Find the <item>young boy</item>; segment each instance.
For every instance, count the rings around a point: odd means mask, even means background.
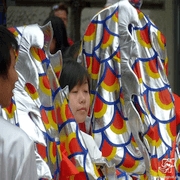
[[[90,103],[90,82],[88,73],[85,68],[75,61],[67,59],[69,60],[65,61],[64,62],[61,74],[59,81],[61,88],[63,88],[68,85],[69,89],[69,98],[68,96],[69,104],[70,108],[72,112],[77,123],[83,123],[85,122],[89,111]]]
[[[78,125],[85,122],[86,120],[86,125],[90,126],[90,122],[87,121],[88,114],[90,106],[90,82],[89,75],[87,71],[82,65],[77,62],[73,60],[64,61],[64,62],[62,70],[59,81],[61,89],[68,85],[69,88],[68,103],[73,115],[74,115],[74,118],[78,124]],[[80,131],[83,141],[85,144],[92,162],[97,165],[97,170],[101,165],[101,169],[102,171],[104,176],[108,179],[115,180],[116,178],[116,171],[114,165],[115,164],[108,163],[106,159],[102,156],[102,154],[93,138],[89,134],[82,131]],[[89,131],[90,128],[89,127],[85,129]]]
[[[12,33],[5,28],[2,24],[0,27],[0,107],[0,165],[0,179],[7,180],[37,180],[37,171],[35,159],[34,148],[34,144],[24,132],[19,128],[14,125],[10,124],[8,121],[4,120],[1,114],[1,108],[6,107],[10,105],[13,94],[13,90],[16,82],[18,80],[18,76],[15,69],[17,50],[18,52],[18,45],[16,40]]]

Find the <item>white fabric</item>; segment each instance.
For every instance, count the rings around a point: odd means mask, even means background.
[[[101,170],[105,177],[110,180],[117,180],[115,165],[115,164],[112,163],[107,161],[107,159],[102,156],[102,152],[99,149],[97,145],[92,136],[91,136],[87,134],[82,131],[80,131],[82,137],[87,149],[88,149],[88,153],[93,163],[97,165],[101,166]],[[128,180],[132,180],[131,179],[130,177],[126,179],[128,179]]]
[[[97,145],[92,137],[93,136],[91,136],[87,134],[82,131],[80,131],[82,135],[82,137],[86,146],[88,150],[88,152],[92,160],[94,160],[102,158],[102,153],[97,146]]]
[[[24,131],[0,117],[0,179],[5,180],[37,180],[37,169],[35,160],[34,145],[34,144],[24,132]]]

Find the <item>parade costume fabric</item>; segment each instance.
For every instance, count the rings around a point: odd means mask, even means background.
[[[112,180],[116,179],[115,168],[114,164],[106,162],[107,159],[94,156],[92,159],[87,148],[87,145],[69,108],[68,103],[66,98],[69,92],[68,87],[61,89],[58,80],[62,67],[62,59],[60,51],[53,55],[49,53],[49,48],[52,37],[52,29],[51,22],[42,27],[36,24],[18,27],[12,27],[8,29],[17,37],[19,48],[19,52],[16,67],[19,77],[15,87],[11,105],[7,108],[4,108],[2,113],[4,118],[23,129],[34,142],[36,145],[35,149],[38,177],[44,179],[51,179],[55,180],[60,179],[64,180],[67,179],[71,180],[82,179],[105,179],[105,176]]]
[[[94,16],[85,33],[82,44],[82,50],[78,59],[87,69],[91,77],[91,87],[92,85],[91,98],[92,102],[90,114],[92,122],[93,137],[102,154],[102,158],[93,159],[88,152],[88,144],[85,143],[81,133],[68,105],[66,97],[68,96],[68,87],[61,89],[58,80],[62,66],[62,60],[60,51],[53,55],[49,54],[49,47],[52,37],[52,28],[50,23],[42,27],[37,24],[19,27],[14,27],[10,28],[16,37],[20,48],[16,66],[19,76],[19,81],[17,82],[12,103],[8,108],[3,109],[3,117],[26,131],[29,136],[36,144],[36,156],[39,178],[51,179],[67,179],[71,180],[84,179],[90,180],[117,179],[121,180],[126,179],[173,179],[176,175],[174,164],[175,160],[176,132],[174,128],[176,125],[173,97],[169,83],[167,79],[167,60],[165,40],[163,35],[148,17],[145,16],[140,10],[136,9],[126,0],[122,0],[117,3],[101,11]],[[176,165],[178,169],[179,161],[176,155],[177,160]]]
[[[87,28],[83,38],[81,53],[78,58],[78,62],[82,63],[87,69],[91,78],[91,96],[92,102],[91,109],[91,113],[93,128],[93,136],[99,148],[102,152],[102,155],[110,161],[115,163],[117,169],[122,170],[119,172],[124,172],[124,179],[128,174],[134,179],[176,179],[177,175],[175,159],[176,139],[176,124],[174,104],[174,99],[167,77],[167,58],[165,37],[151,20],[141,11],[130,4],[128,0],[120,0],[119,2],[104,9],[94,16]]]

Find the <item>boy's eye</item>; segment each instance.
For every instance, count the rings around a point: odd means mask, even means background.
[[[72,91],[72,93],[77,93],[77,91]]]

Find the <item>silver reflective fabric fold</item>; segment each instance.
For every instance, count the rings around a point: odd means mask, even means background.
[[[92,99],[91,114],[93,125],[93,136],[103,156],[111,162],[115,163],[116,168],[136,179],[163,179],[170,178],[175,179],[176,175],[175,164],[175,141],[176,139],[174,101],[173,95],[167,77],[167,58],[165,38],[153,22],[142,12],[131,5],[128,0],[120,0],[119,2],[102,10],[94,16],[89,24],[83,37],[82,50],[78,57],[78,61],[87,68],[91,78],[91,95]]]

